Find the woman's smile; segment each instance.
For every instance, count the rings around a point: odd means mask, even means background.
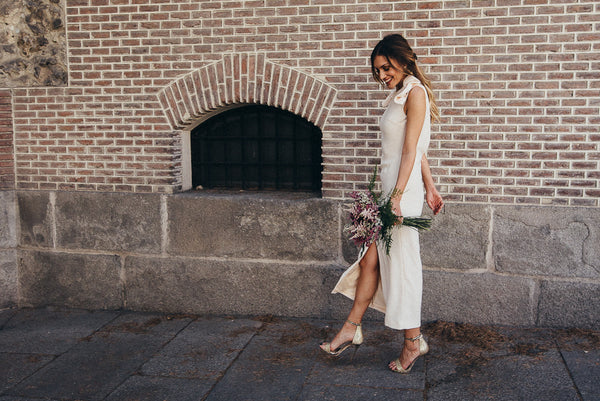
[[[375,68],[379,75],[380,80],[390,89],[395,88],[399,88],[401,84],[406,76],[402,71],[402,67],[391,64],[394,62],[388,60],[386,57],[379,55],[375,57],[373,64]]]

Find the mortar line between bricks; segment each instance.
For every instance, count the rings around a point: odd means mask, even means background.
[[[223,371],[221,375],[216,379],[214,383],[206,393],[200,401],[205,401],[210,395],[215,388],[223,378],[229,370],[231,368],[244,352],[246,348],[254,338],[265,330],[269,323],[261,322],[262,324],[248,340],[243,346],[241,350],[237,355]]]
[[[124,384],[128,379],[137,374],[141,376],[140,371],[144,364],[150,361],[156,354],[152,354],[148,359],[141,362],[139,366],[134,370],[132,374],[130,374],[124,378],[124,380],[117,384],[102,400],[106,400],[108,398]],[[156,351],[158,352],[162,350],[169,344],[184,330],[188,327],[199,318],[195,318],[190,320],[190,322],[174,334],[169,340],[162,344],[160,348]],[[162,316],[166,316],[169,314],[162,314]]]
[[[583,397],[580,391],[577,386],[577,384],[570,370],[567,362],[565,358],[562,350],[560,346],[560,344],[556,338],[555,334],[553,334],[553,339],[555,343],[558,352],[559,352],[561,359],[563,362],[565,368],[570,379],[573,384],[573,386],[580,401],[584,401]]]

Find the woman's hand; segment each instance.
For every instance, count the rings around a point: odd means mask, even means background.
[[[432,210],[435,216],[439,213],[444,205],[443,199],[435,187],[433,187],[426,192],[426,201],[428,205]]]
[[[401,225],[403,220],[400,206],[401,196],[393,196],[391,199],[392,210],[399,218],[399,222],[398,220],[397,225]]]

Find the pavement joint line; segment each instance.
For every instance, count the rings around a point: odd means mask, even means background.
[[[564,356],[562,348],[561,349],[560,344],[556,337],[555,332],[553,332],[553,340],[555,344],[557,350],[560,355],[562,362],[569,377],[573,384],[573,386],[580,401],[584,400],[583,396],[580,391],[578,387],[575,379]]]
[[[245,351],[247,347],[257,335],[264,331],[268,322],[261,321],[261,326],[257,328],[250,338],[248,340],[241,348],[240,352],[231,361],[228,365],[223,371],[204,396],[200,401],[204,401],[208,398],[215,388],[221,381],[225,376],[229,370],[235,363]]]
[[[150,359],[141,362],[141,364],[133,371],[132,375],[126,377],[111,391],[103,399],[103,400],[107,399],[114,393],[119,390],[120,387],[133,375],[146,376],[141,374],[141,369]],[[198,320],[197,316],[191,320],[182,328],[178,331],[167,341],[161,345],[157,352],[159,352],[162,350],[178,336],[181,332],[187,328],[194,322]],[[117,317],[104,325],[100,328],[103,328],[114,321],[120,317],[124,315],[124,311],[120,311]],[[163,316],[168,316],[168,314],[160,314]],[[148,376],[151,377],[155,377],[155,376]],[[156,376],[157,378],[161,376]],[[99,329],[97,332],[101,330]]]

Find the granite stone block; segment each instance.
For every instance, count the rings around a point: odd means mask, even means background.
[[[575,327],[600,330],[600,284],[596,283],[567,282],[559,281],[544,281],[541,283],[540,294],[538,325],[542,326],[563,327]]]
[[[600,210],[583,208],[512,207],[500,207],[495,210],[493,237],[493,250],[495,266],[498,271],[506,273],[549,276],[592,278],[596,279],[600,277]]]
[[[16,201],[16,197],[14,191],[0,191],[0,248],[14,248],[17,244],[17,222]]]
[[[328,308],[329,289],[323,289],[323,276],[331,269],[329,265],[299,264],[289,264],[278,262],[256,262],[245,260],[225,260],[182,258],[148,258],[150,257],[126,257],[125,266],[127,278],[126,283],[127,306],[135,310],[151,310],[173,312],[254,314],[270,314],[286,316],[320,316],[323,310]]]
[[[533,325],[535,321],[536,295],[536,285],[533,279],[517,277],[509,277],[488,273],[467,274],[455,272],[426,271],[424,273],[422,317],[424,321],[439,320],[485,324]]]
[[[0,250],[0,308],[16,305],[18,300],[17,295],[17,290],[18,286],[17,281],[18,276],[17,267],[17,253],[15,249],[10,249],[8,250]]]
[[[19,243],[20,245],[40,247],[53,247],[53,221],[54,217],[49,192],[32,192],[26,191],[17,193],[20,224],[20,232]]]
[[[114,255],[82,254],[20,250],[18,256],[20,306],[37,306],[52,305],[96,309],[116,309],[122,307],[122,286],[120,280],[121,261],[119,257]]]
[[[169,253],[173,255],[250,258],[264,258],[280,260],[317,260],[322,261],[338,259],[340,247],[339,222],[339,206],[337,202],[320,199],[286,199],[282,197],[262,197],[255,195],[210,195],[182,194],[168,198],[169,228]]]
[[[65,3],[55,0],[30,0],[26,1],[0,1],[1,10],[0,17],[0,23],[3,27],[0,31],[0,41],[2,48],[0,55],[0,87],[41,87],[66,86],[68,82],[68,70],[65,21]]]
[[[57,246],[65,248],[116,251],[155,253],[161,253],[161,216],[160,195],[143,194],[96,193],[76,192],[58,192],[56,200],[56,218]]]
[[[432,226],[430,230],[420,232],[420,239],[422,262],[424,266],[447,269],[467,270],[472,269],[485,269],[487,252],[491,211],[489,207],[484,205],[472,205],[449,204],[444,207],[443,212],[433,217]]]

